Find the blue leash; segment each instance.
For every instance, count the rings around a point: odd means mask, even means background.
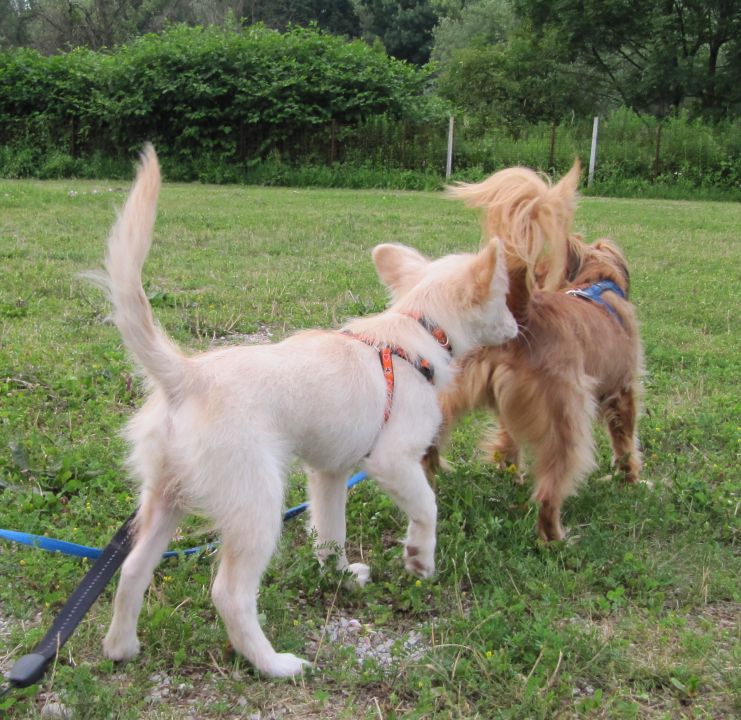
[[[83,558],[96,559],[100,557],[103,551],[101,548],[96,548],[47,537],[17,531],[0,529],[0,538],[13,542],[33,547],[50,552],[58,552],[65,555]],[[182,550],[172,550],[164,553],[163,558],[193,555],[216,547],[219,543],[211,543],[204,545]],[[310,505],[307,501],[285,511],[283,518],[284,522],[291,519],[307,510]],[[350,478],[347,483],[347,488],[350,489],[368,477],[365,472],[359,472]]]
[[[0,530],[0,537],[49,551],[55,551],[79,557],[95,558],[95,562],[70,597],[54,620],[50,629],[32,651],[17,660],[8,674],[6,684],[0,688],[0,698],[15,688],[22,688],[38,682],[43,676],[49,663],[57,656],[61,647],[71,635],[88,610],[103,590],[131,550],[134,532],[135,510],[118,530],[107,546],[101,550],[63,541],[12,531]],[[193,554],[214,547],[214,543],[181,551],[165,552],[164,557]],[[307,509],[309,505],[305,502],[285,512],[284,521],[289,520]],[[348,479],[347,487],[351,488],[366,478],[366,473],[361,472]]]

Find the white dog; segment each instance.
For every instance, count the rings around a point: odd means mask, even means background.
[[[131,552],[123,566],[111,624],[104,641],[104,653],[113,660],[127,660],[139,651],[136,626],[144,595],[155,567],[184,513],[195,512],[210,518],[221,534],[220,564],[211,593],[234,647],[265,675],[292,676],[307,662],[291,654],[277,654],[259,626],[256,604],[260,578],[275,549],[280,532],[285,472],[295,456],[308,466],[311,515],[320,562],[335,548],[339,548],[338,564],[362,584],[370,577],[367,565],[348,564],[344,553],[346,478],[360,463],[410,518],[404,552],[406,569],[423,578],[434,573],[436,501],[419,461],[437,433],[441,418],[436,395],[452,379],[451,354],[460,355],[476,346],[499,344],[517,335],[517,327],[506,306],[507,268],[497,241],[490,242],[477,254],[460,254],[429,261],[410,248],[387,244],[376,247],[372,255],[379,275],[391,292],[394,304],[382,314],[352,321],[341,331],[303,331],[275,345],[225,348],[187,357],[155,323],[141,283],[141,270],[150,246],[161,179],[154,148],[146,146],[129,199],[111,231],[104,273],[98,277],[112,298],[115,321],[126,346],[145,373],[152,390],[147,402],[128,424],[126,435],[131,444],[130,467],[141,487],[136,536]]]

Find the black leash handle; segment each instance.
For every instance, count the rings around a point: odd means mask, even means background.
[[[137,513],[135,511],[119,529],[77,587],[54,620],[50,629],[32,652],[19,658],[14,664],[6,678],[10,688],[23,688],[38,682],[43,676],[49,663],[53,660],[122,563],[131,550],[134,529],[133,524]]]

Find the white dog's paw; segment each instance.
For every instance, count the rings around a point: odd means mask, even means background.
[[[135,635],[128,635],[124,637],[118,636],[109,631],[103,642],[103,652],[105,657],[118,662],[122,662],[130,660],[138,654],[140,649],[140,643]]]
[[[311,665],[308,661],[298,657],[290,653],[275,653],[272,657],[259,664],[258,669],[263,673],[275,677],[293,677],[302,673],[305,669],[309,669]]]
[[[351,563],[344,569],[350,576],[347,583],[350,587],[363,587],[371,580],[371,575],[369,566],[363,563]]]
[[[420,578],[428,578],[432,576],[435,570],[434,561],[434,551],[427,550],[414,545],[406,544],[404,552],[404,564],[407,571]]]

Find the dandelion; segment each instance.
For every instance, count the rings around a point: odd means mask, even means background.
[[[415,585],[416,587],[420,587],[422,584],[420,580],[416,580]]]

